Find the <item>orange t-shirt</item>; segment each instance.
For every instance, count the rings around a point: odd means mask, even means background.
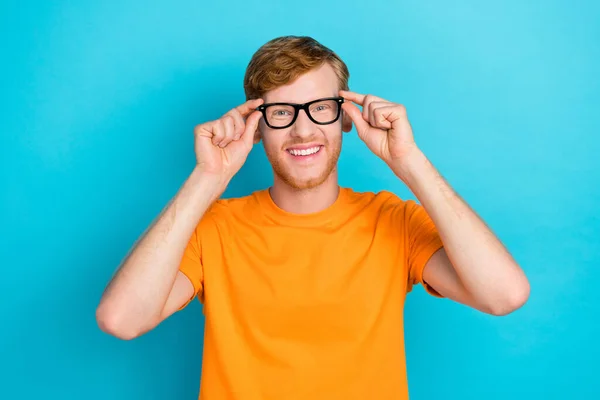
[[[440,296],[422,281],[422,272],[427,260],[443,245],[434,225],[422,206],[411,200],[402,200],[390,192],[360,193],[348,188],[341,188],[336,202],[325,210],[311,214],[297,215],[282,210],[273,202],[267,188],[242,198],[219,200],[212,205],[198,225],[187,246],[180,269],[190,280],[204,308],[205,330],[200,396],[201,400],[221,400],[232,399],[255,400],[408,399],[404,342],[403,312],[405,297],[414,284],[421,283],[433,295]]]

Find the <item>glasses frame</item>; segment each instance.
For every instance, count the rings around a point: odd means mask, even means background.
[[[344,102],[344,97],[325,97],[302,104],[281,102],[275,103],[269,103],[261,105],[254,110],[259,111],[262,113],[265,122],[270,129],[285,129],[293,125],[297,119],[300,110],[304,110],[309,119],[314,123],[320,125],[328,125],[337,121],[340,117],[342,108],[341,106]],[[318,122],[312,117],[309,111],[309,108],[312,104],[329,100],[335,100],[338,105],[337,114],[334,120],[327,122]],[[268,121],[266,110],[268,106],[275,106],[280,105],[290,106],[294,108],[295,113],[290,123],[281,127],[272,126]]]

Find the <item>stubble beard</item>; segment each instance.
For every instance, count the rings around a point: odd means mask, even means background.
[[[267,151],[266,155],[272,166],[274,174],[287,185],[294,189],[299,190],[311,189],[319,186],[324,183],[335,170],[341,151],[341,139],[333,143],[325,143],[323,148],[319,151],[327,151],[327,160],[323,169],[317,176],[307,179],[303,179],[293,176],[289,168],[283,160],[287,155],[283,154],[279,151],[274,153]]]

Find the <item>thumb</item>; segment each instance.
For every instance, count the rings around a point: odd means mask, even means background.
[[[252,148],[254,141],[255,133],[258,127],[259,121],[263,114],[259,111],[254,111],[246,120],[245,129],[242,135],[242,139],[244,143],[249,147],[247,148]]]
[[[343,103],[342,106],[343,110],[349,115],[356,128],[359,135],[361,135],[366,132],[369,128],[369,123],[363,118],[362,113],[358,108],[358,107],[351,103]]]

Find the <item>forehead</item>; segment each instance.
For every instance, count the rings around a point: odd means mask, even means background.
[[[312,70],[302,75],[293,82],[268,92],[263,97],[266,103],[280,102],[303,103],[316,99],[324,97],[338,96],[338,80],[334,70],[330,65],[326,63],[320,67]]]

